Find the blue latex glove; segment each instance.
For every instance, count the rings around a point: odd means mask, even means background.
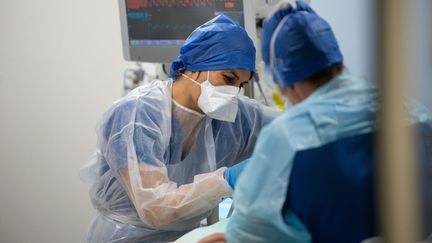
[[[247,159],[243,161],[238,163],[237,164],[226,169],[225,174],[226,179],[228,183],[231,187],[233,190],[235,187],[235,185],[240,175],[244,169],[244,168],[248,163],[250,159]]]

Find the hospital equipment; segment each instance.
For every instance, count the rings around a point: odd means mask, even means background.
[[[123,50],[125,60],[133,61],[157,63],[169,63],[177,57],[180,48],[190,33],[197,27],[220,14],[224,14],[237,21],[244,27],[253,40],[256,36],[254,11],[252,1],[248,0],[233,0],[229,1],[211,0],[194,0],[188,1],[166,0],[119,0]]]

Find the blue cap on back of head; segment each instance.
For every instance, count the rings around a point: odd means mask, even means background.
[[[256,51],[253,42],[242,27],[225,15],[220,15],[195,29],[186,40],[180,51],[178,58],[172,62],[170,76],[176,79],[179,70],[201,71],[235,69],[247,70],[255,72],[255,59]]]
[[[263,59],[267,67],[272,73],[274,82],[283,87],[287,87],[299,81],[303,80],[320,71],[337,63],[342,62],[343,58],[338,46],[336,39],[328,23],[314,12],[307,4],[301,1],[297,1],[294,7],[287,4],[283,5],[276,11],[265,21],[262,36],[262,49]]]

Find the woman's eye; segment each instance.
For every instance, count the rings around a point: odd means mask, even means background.
[[[235,80],[235,78],[231,76],[225,75],[223,75],[224,80],[227,84],[231,85],[234,84]]]

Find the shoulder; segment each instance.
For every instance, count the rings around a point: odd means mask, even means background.
[[[141,123],[149,123],[149,122],[158,124],[161,120],[165,120],[164,116],[170,116],[171,112],[171,84],[166,81],[153,81],[155,82],[138,87],[126,96],[114,102],[110,107],[103,115],[99,122],[99,127],[110,127],[115,126],[120,128],[128,124]]]
[[[243,95],[239,95],[238,97],[239,105],[240,110],[251,109],[258,109],[262,107],[263,105],[259,102],[256,100],[255,100]]]
[[[113,103],[108,112],[117,113],[142,112],[151,111],[160,111],[167,107],[166,106],[171,105],[171,83],[168,81],[164,81],[156,80],[150,83],[140,86],[133,90],[126,96],[120,99]]]
[[[295,107],[285,110],[281,115],[277,117],[268,125],[263,129],[262,134],[266,137],[270,137],[278,142],[291,145],[289,146],[294,150],[301,150],[309,148],[320,144],[320,139],[312,117],[309,111],[300,107]]]
[[[242,95],[240,95],[238,100],[239,106],[239,113],[245,117],[248,118],[252,117],[257,118],[263,118],[263,124],[267,124],[276,117],[280,115],[283,112],[279,109],[270,107],[263,104],[258,101]],[[253,119],[252,122],[254,122]]]

